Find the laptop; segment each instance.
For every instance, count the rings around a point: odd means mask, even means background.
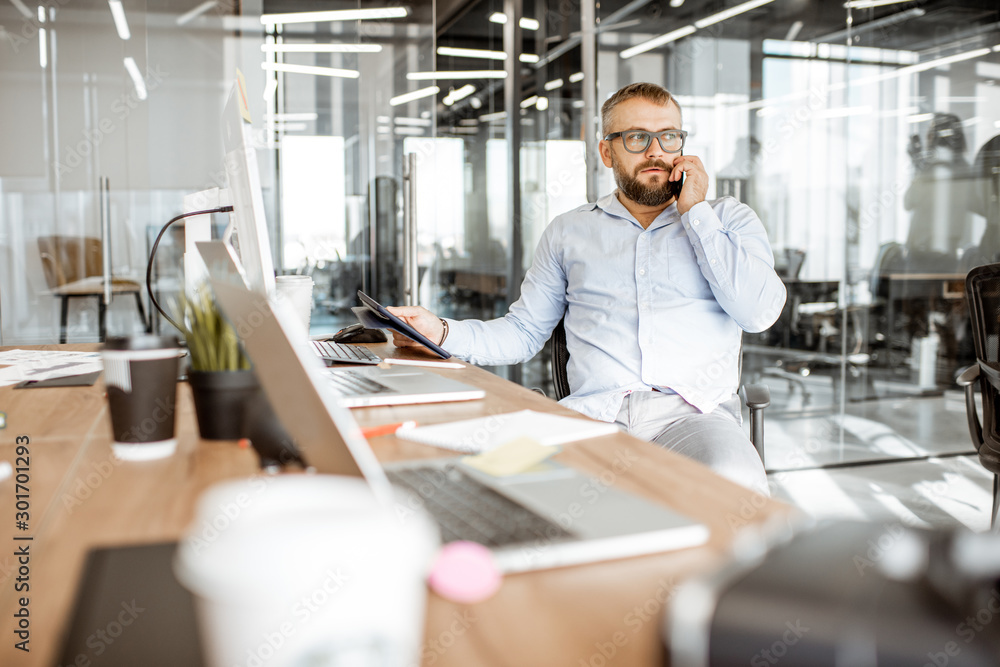
[[[248,285],[246,274],[235,252],[229,244],[219,240],[196,242],[196,246],[208,270],[208,274],[214,279],[227,281],[231,284]],[[376,365],[383,360],[365,346],[353,344],[344,344],[331,341],[314,340],[310,343],[315,354],[324,360],[333,363],[340,363],[360,365]]]
[[[443,542],[467,538],[489,547],[500,570],[507,572],[526,571],[668,551],[703,544],[710,534],[703,524],[568,467],[551,461],[521,474],[497,478],[473,469],[454,457],[380,465],[354,419],[325,379],[326,369],[305,344],[297,345],[291,341],[304,339],[301,325],[283,303],[271,304],[242,287],[213,281],[216,297],[227,317],[234,323],[253,320],[260,323],[254,330],[236,326],[273,408],[309,465],[319,472],[363,477],[380,500],[399,506],[401,518],[410,509],[423,506],[438,522]],[[622,472],[634,462],[622,456]]]

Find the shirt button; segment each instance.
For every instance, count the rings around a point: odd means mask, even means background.
[[[697,220],[694,220],[692,224],[695,226],[697,226],[700,224],[700,220],[696,219]]]
[[[710,262],[710,264],[715,265],[717,262],[717,260],[713,259]]]
[[[639,271],[639,275],[645,275],[645,269],[640,269]]]

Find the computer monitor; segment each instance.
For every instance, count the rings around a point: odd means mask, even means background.
[[[222,122],[225,156],[225,166],[229,182],[229,189],[234,209],[233,214],[239,254],[250,288],[263,294],[272,295],[275,289],[275,274],[264,208],[262,189],[255,151],[248,138],[251,130],[244,80],[240,74],[235,80],[224,110]]]

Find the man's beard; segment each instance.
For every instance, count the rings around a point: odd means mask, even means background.
[[[660,184],[655,184],[651,186],[644,185],[636,176],[628,174],[612,152],[612,167],[616,183],[621,193],[635,203],[642,206],[657,207],[668,203],[674,196],[674,190],[675,184],[667,180]],[[634,171],[634,175],[645,169],[654,167],[665,170],[669,176],[671,168],[662,161],[653,159],[638,165]]]

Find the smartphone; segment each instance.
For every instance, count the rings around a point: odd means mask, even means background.
[[[685,176],[682,172],[681,180],[675,181],[670,182],[670,191],[675,200],[679,198],[685,180]],[[683,152],[680,153],[683,155]]]
[[[675,199],[678,199],[681,193],[683,186],[685,177],[683,174],[680,180],[670,182],[670,189],[671,193]]]

